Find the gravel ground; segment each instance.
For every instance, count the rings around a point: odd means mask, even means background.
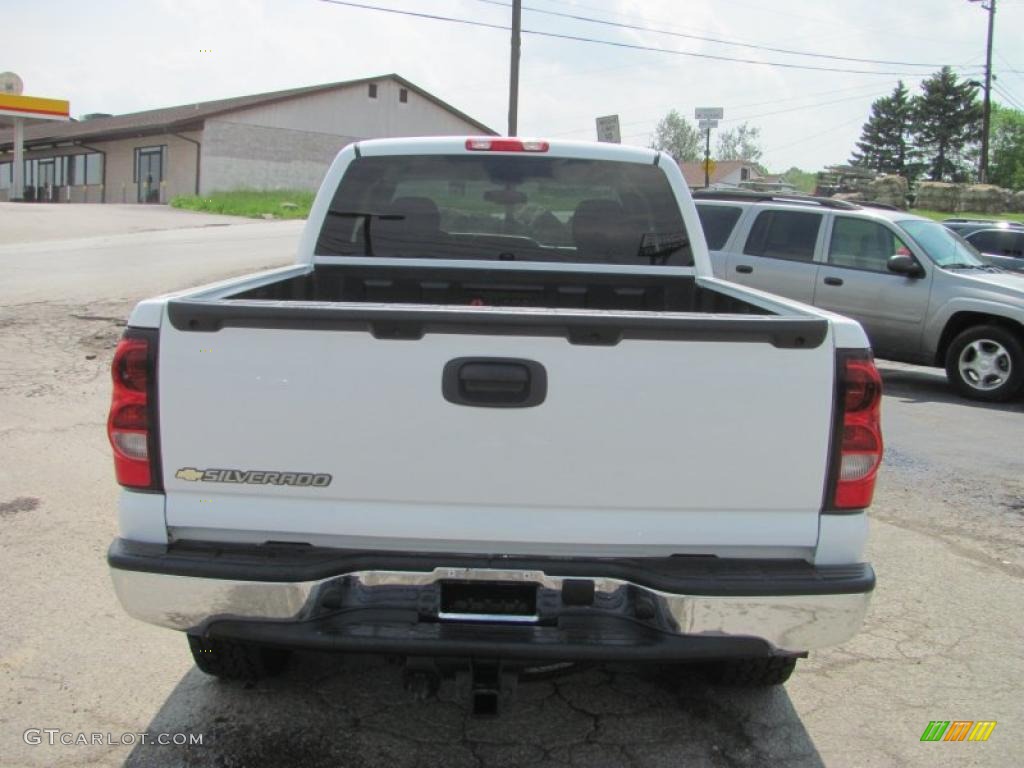
[[[1024,708],[1018,690],[1024,671],[1024,488],[1020,455],[1024,402],[992,407],[962,401],[949,394],[940,371],[884,363],[887,454],[876,497],[869,555],[880,578],[865,628],[852,642],[805,659],[785,688],[750,693],[707,686],[684,669],[597,665],[520,686],[518,698],[498,719],[469,718],[444,687],[439,701],[418,704],[401,689],[401,669],[381,659],[302,654],[284,677],[255,684],[218,683],[193,669],[183,636],[133,621],[122,613],[111,591],[103,554],[116,529],[116,495],[105,431],[110,353],[135,299],[291,260],[298,226],[290,223],[261,223],[98,237],[0,248],[0,266],[8,277],[0,286],[0,557],[5,578],[0,600],[0,766],[388,766],[877,766],[1015,766],[1024,747]],[[184,733],[203,736],[202,746],[27,744],[23,733],[30,728],[90,733]],[[988,743],[919,743],[925,725],[935,719],[997,720]]]

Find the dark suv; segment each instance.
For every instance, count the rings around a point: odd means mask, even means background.
[[[942,221],[944,225],[961,236],[979,251],[985,259],[994,265],[1010,271],[1024,272],[1024,224],[1018,222],[953,218]]]

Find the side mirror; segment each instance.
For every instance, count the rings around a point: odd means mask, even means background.
[[[923,277],[924,272],[918,262],[911,255],[897,254],[890,257],[887,263],[887,269],[891,272],[913,278]]]

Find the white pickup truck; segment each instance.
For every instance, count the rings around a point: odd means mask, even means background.
[[[723,683],[763,685],[783,683],[805,652],[846,641],[861,624],[875,580],[863,554],[869,506],[882,451],[879,378],[863,331],[854,321],[714,278],[698,216],[679,169],[669,157],[646,148],[492,138],[368,140],[344,148],[326,175],[301,239],[295,265],[139,303],[115,355],[109,433],[120,492],[120,531],[107,556],[117,593],[128,614],[187,634],[198,667],[223,678],[276,673],[294,648],[378,653],[417,660],[418,670],[472,669],[472,699],[478,712],[497,707],[500,681],[522,666],[577,660],[696,661]]]

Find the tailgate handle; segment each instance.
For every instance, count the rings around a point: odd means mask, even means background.
[[[444,368],[442,379],[442,393],[446,400],[454,404],[481,407],[530,407],[540,404],[546,398],[547,382],[546,371],[542,365],[534,361],[519,359],[495,358],[458,358],[448,362]]]

